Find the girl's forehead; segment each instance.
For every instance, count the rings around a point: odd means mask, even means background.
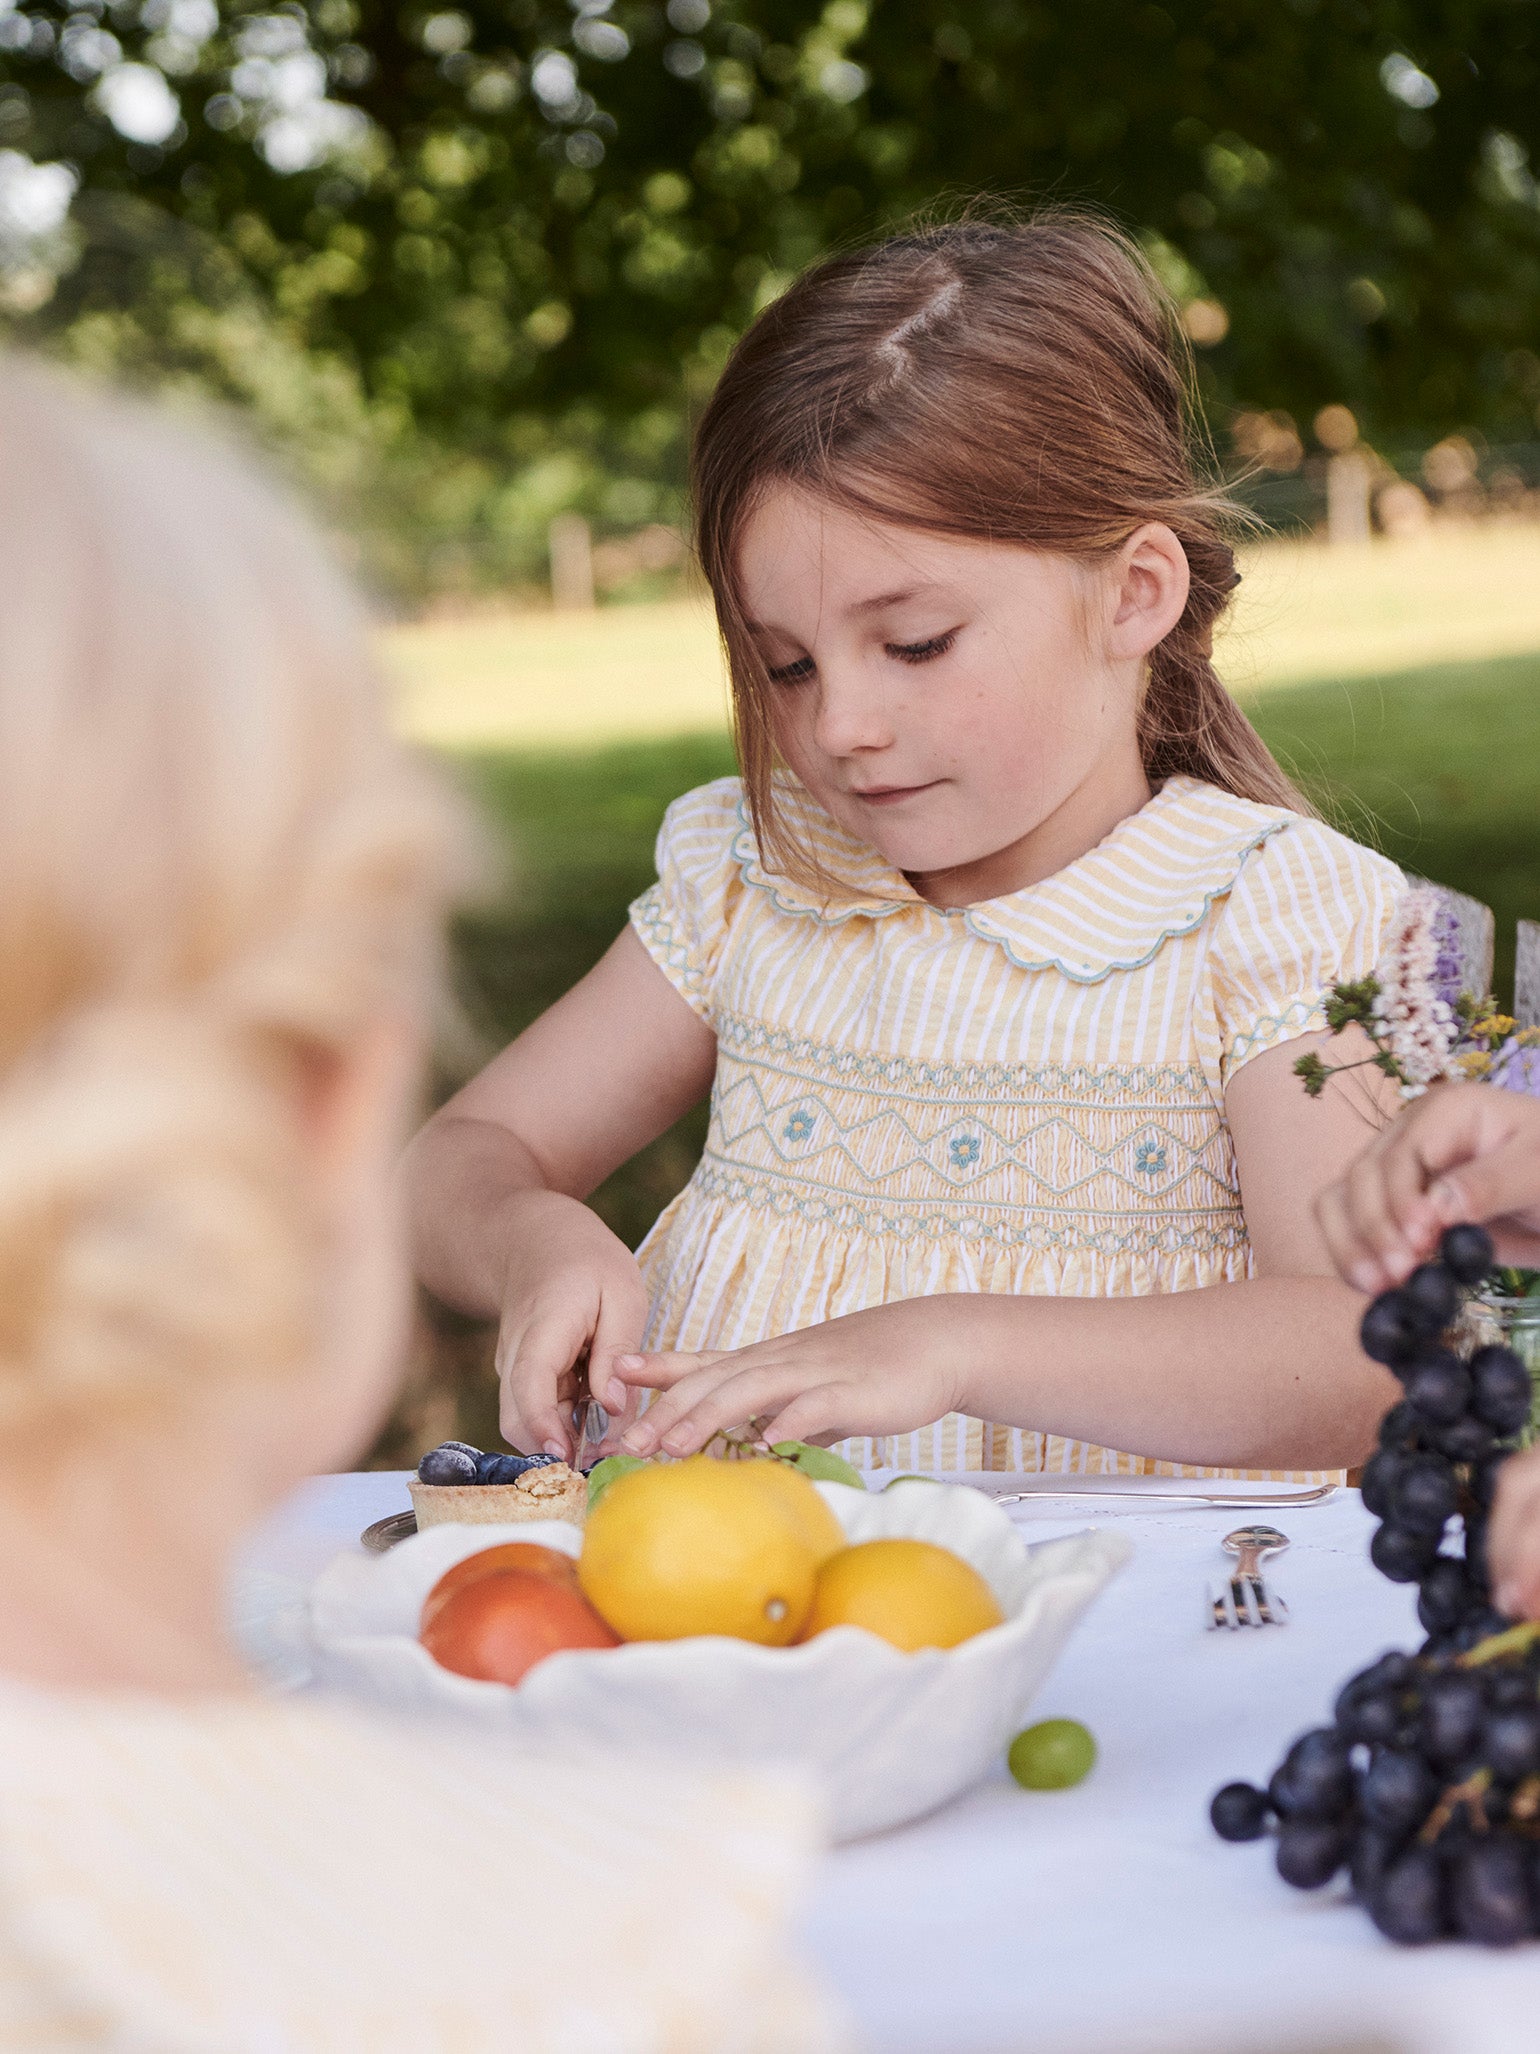
[[[771,625],[812,606],[825,615],[877,614],[903,605],[991,596],[1000,585],[1062,578],[1068,562],[1018,544],[947,535],[894,522],[840,504],[792,483],[777,483],[764,491],[745,521],[737,554],[737,571],[745,612],[751,621]]]

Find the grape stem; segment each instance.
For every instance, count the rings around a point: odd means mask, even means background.
[[[1482,1801],[1493,1780],[1490,1769],[1483,1768],[1446,1790],[1420,1831],[1418,1837],[1420,1842],[1431,1845],[1437,1840],[1462,1805],[1467,1807],[1473,1828],[1480,1833],[1488,1830],[1489,1824]]]
[[[1521,1623],[1489,1636],[1458,1657],[1458,1667],[1473,1668],[1503,1659],[1511,1654],[1523,1654],[1540,1639],[1540,1622],[1529,1621]]]

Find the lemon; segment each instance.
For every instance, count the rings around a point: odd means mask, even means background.
[[[812,1609],[803,1635],[804,1640],[840,1624],[860,1626],[908,1653],[924,1647],[949,1648],[1003,1621],[1002,1611],[981,1575],[958,1556],[932,1543],[911,1539],[881,1539],[850,1547],[829,1558],[819,1572]]]
[[[846,1546],[846,1537],[837,1517],[804,1471],[784,1461],[755,1459],[731,1465],[744,1473],[745,1484],[763,1492],[780,1505],[804,1532],[815,1552],[815,1568]]]
[[[696,1458],[649,1466],[615,1478],[589,1512],[578,1570],[580,1586],[594,1608],[624,1640],[666,1640],[696,1635],[725,1635],[769,1645],[786,1645],[798,1637],[809,1611],[823,1543],[799,1487],[826,1513],[811,1484],[787,1470],[788,1484],[770,1483],[761,1473],[781,1465]]]

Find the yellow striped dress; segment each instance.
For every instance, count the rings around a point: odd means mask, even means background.
[[[1368,973],[1405,882],[1394,865],[1311,818],[1240,799],[1192,777],[1173,777],[1088,854],[1031,888],[962,909],[938,909],[790,784],[784,800],[843,894],[829,901],[765,867],[736,778],[694,789],[671,806],[658,839],[658,882],[631,907],[632,925],[663,972],[716,1033],[718,1054],[706,1149],[686,1189],[663,1213],[639,1252],[652,1303],[647,1346],[691,1350],[740,1346],[884,1302],[948,1291],[1108,1297],[1179,1291],[1247,1277],[1252,1265],[1223,1093],[1232,1076],[1257,1054],[1324,1025],[1320,994],[1335,980]],[[915,1433],[843,1444],[857,1465],[906,1469],[1210,1474],[953,1414]]]

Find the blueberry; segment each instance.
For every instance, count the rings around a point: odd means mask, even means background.
[[[1215,1833],[1227,1842],[1243,1842],[1260,1838],[1264,1831],[1270,1807],[1265,1793],[1246,1782],[1235,1782],[1220,1788],[1211,1802],[1210,1817]]]
[[[1488,1720],[1482,1736],[1481,1749],[1483,1758],[1495,1776],[1504,1781],[1515,1782],[1540,1771],[1540,1704],[1497,1711]]]
[[[1292,1819],[1284,1822],[1280,1829],[1276,1852],[1276,1864],[1279,1875],[1294,1888],[1310,1890],[1322,1887],[1337,1873],[1348,1855],[1351,1837],[1349,1827],[1339,1819],[1331,1821]]]
[[[1372,1922],[1389,1939],[1403,1945],[1425,1944],[1441,1937],[1446,1931],[1443,1878],[1440,1860],[1431,1848],[1414,1847],[1388,1868],[1367,1901]]]
[[[533,1470],[556,1465],[562,1458],[543,1452],[537,1454],[521,1456],[517,1458],[521,1463],[524,1470]]]
[[[1461,1285],[1471,1287],[1481,1282],[1492,1266],[1495,1254],[1491,1239],[1483,1229],[1473,1224],[1461,1223],[1446,1229],[1440,1244],[1440,1259],[1444,1266]]]
[[[1379,1527],[1371,1539],[1370,1554],[1375,1567],[1391,1581],[1405,1583],[1418,1582],[1431,1565],[1437,1553],[1437,1537],[1387,1523]]]
[[[1513,1840],[1489,1836],[1466,1849],[1456,1865],[1452,1879],[1451,1900],[1456,1928],[1463,1937],[1491,1946],[1508,1946],[1525,1938],[1534,1930],[1523,1849]]]
[[[1405,1836],[1415,1831],[1430,1813],[1440,1790],[1435,1776],[1419,1755],[1386,1749],[1378,1754],[1367,1769],[1359,1789],[1359,1802],[1366,1820],[1384,1832]]]
[[[476,1481],[483,1484],[489,1482],[497,1465],[507,1458],[498,1452],[478,1453],[476,1466],[477,1470]]]
[[[1492,1344],[1475,1351],[1469,1366],[1474,1389],[1474,1410],[1498,1435],[1507,1436],[1518,1432],[1529,1420],[1533,1397],[1529,1374],[1523,1362],[1512,1350]]]
[[[1360,1329],[1361,1347],[1371,1358],[1393,1368],[1405,1359],[1426,1336],[1427,1330],[1416,1310],[1399,1290],[1391,1290],[1374,1299],[1364,1313]]]
[[[471,1444],[456,1440],[449,1440],[439,1444],[443,1447],[465,1453],[474,1458],[479,1457],[481,1450]]]
[[[427,1485],[446,1486],[473,1484],[477,1481],[477,1465],[472,1453],[461,1446],[446,1443],[427,1452],[418,1465],[418,1478]]]
[[[1459,1494],[1453,1470],[1447,1461],[1433,1454],[1421,1454],[1409,1457],[1390,1490],[1388,1515],[1396,1525],[1441,1536],[1448,1519],[1458,1510]]]
[[[1468,1409],[1472,1394],[1470,1377],[1463,1363],[1449,1349],[1428,1347],[1419,1350],[1416,1356],[1401,1368],[1407,1399],[1424,1419],[1436,1427],[1450,1425]]]
[[[1420,1719],[1421,1739],[1429,1760],[1446,1768],[1458,1763],[1471,1753],[1480,1735],[1484,1713],[1483,1691],[1474,1675],[1454,1671],[1432,1678],[1424,1693]]]
[[[504,1454],[496,1456],[481,1480],[488,1485],[496,1486],[516,1483],[528,1465],[526,1458],[513,1454]]]

